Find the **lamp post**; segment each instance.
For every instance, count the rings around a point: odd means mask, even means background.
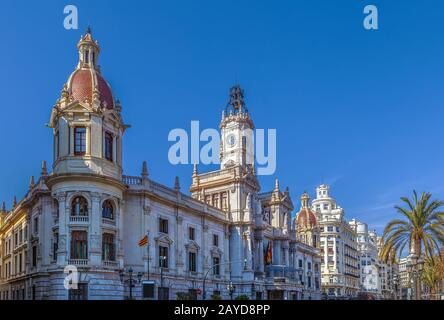
[[[394,299],[397,300],[398,300],[398,292],[399,276],[396,274],[394,274],[393,277],[394,294]]]
[[[233,295],[235,291],[236,288],[235,285],[234,286],[231,280],[227,286],[227,288],[229,292],[231,300],[233,300]]]
[[[140,283],[142,278],[142,273],[139,272],[137,275],[137,279],[134,278],[133,274],[134,272],[132,268],[130,267],[127,272],[127,275],[128,279],[125,279],[125,274],[124,270],[120,270],[119,273],[120,281],[125,284],[128,284],[129,288],[129,300],[133,300],[133,293],[132,291],[136,284]]]
[[[422,258],[418,258],[417,254],[412,253],[406,258],[408,259],[407,264],[407,269],[410,276],[410,281],[412,285],[412,295],[414,299],[419,300],[421,299],[421,288],[420,279],[422,271],[424,265],[424,261]]]
[[[203,281],[202,298],[204,300],[206,300],[206,280],[208,276],[210,271],[213,270],[214,272],[214,268],[223,265],[227,265],[244,261],[244,270],[246,270],[247,266],[247,259],[243,259],[245,260],[230,261],[230,262],[216,264],[214,265],[206,271]]]
[[[302,287],[301,290],[301,300],[303,300],[303,298],[304,286],[303,288],[304,283],[302,277],[303,273],[303,269],[301,268],[299,269],[297,269],[298,275],[299,275],[299,279],[298,280]]]
[[[160,261],[160,279],[161,277],[160,286],[162,294],[161,299],[162,300],[164,300],[164,295],[163,280],[163,271],[165,263],[165,262],[167,258],[166,256],[161,256],[159,257]]]

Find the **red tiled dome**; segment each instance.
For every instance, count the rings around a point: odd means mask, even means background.
[[[317,223],[317,220],[315,215],[310,209],[306,208],[302,208],[300,212],[297,215],[297,225],[300,226],[308,226],[313,225],[314,227]]]
[[[114,101],[111,89],[107,82],[104,79],[96,70],[92,69],[77,69],[71,76],[68,84],[68,88],[71,98],[80,102],[87,102],[91,103],[93,99],[93,93],[95,86],[100,94],[100,101],[102,105],[108,109],[114,109]]]

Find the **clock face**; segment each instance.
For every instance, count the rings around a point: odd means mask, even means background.
[[[236,138],[234,134],[230,134],[226,139],[226,143],[227,141],[228,146],[233,147],[236,145]]]

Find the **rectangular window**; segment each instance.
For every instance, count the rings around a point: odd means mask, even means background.
[[[220,275],[220,258],[218,257],[213,257],[213,274],[216,275]]]
[[[114,239],[114,235],[109,233],[104,233],[102,239],[102,260],[107,261],[115,261],[115,250]]]
[[[328,232],[333,232],[333,226],[328,226],[327,228]]]
[[[56,261],[57,259],[58,243],[58,233],[54,233],[53,240],[53,260]]]
[[[195,240],[195,228],[191,227],[189,227],[189,240]]]
[[[38,217],[35,217],[34,220],[34,234],[38,234],[38,229],[39,231],[38,224]]]
[[[37,246],[33,246],[32,249],[32,267],[36,267],[37,265]]]
[[[74,151],[75,155],[85,155],[86,151],[86,128],[84,127],[75,127],[74,132]]]
[[[87,232],[85,231],[73,231],[71,235],[71,259],[88,259],[88,249]]]
[[[159,267],[168,268],[168,256],[169,258],[168,251],[168,247],[160,246],[159,247]]]
[[[222,194],[221,200],[222,210],[226,210],[228,209],[228,205],[227,194],[228,193],[224,192]]]
[[[302,268],[302,260],[299,260],[298,264],[299,262],[299,268]]]
[[[110,161],[113,161],[113,136],[111,133],[107,132],[105,134],[105,158]]]
[[[218,235],[214,234],[213,235],[213,246],[218,247],[219,245],[219,239]]]
[[[22,253],[20,253],[19,256],[19,272],[21,273],[23,270],[23,260]]]
[[[188,257],[189,257],[188,261],[189,267],[189,271],[194,272],[196,272],[196,253],[194,252],[189,252]]]
[[[168,220],[166,219],[159,218],[159,232],[165,233],[168,234]]]

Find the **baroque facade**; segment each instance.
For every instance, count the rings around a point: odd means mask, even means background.
[[[320,266],[318,244],[299,240],[292,217],[293,205],[288,188],[282,191],[277,180],[274,190],[262,193],[254,166],[247,159],[251,156],[246,144],[249,130],[255,127],[244,102],[242,90],[237,85],[230,93],[230,100],[221,120],[221,169],[213,172],[199,173],[196,165],[192,177],[191,196],[182,193],[179,178],[175,180],[174,187],[167,187],[150,179],[145,161],[138,176],[122,176],[123,136],[129,126],[123,121],[121,103],[114,98],[112,90],[103,77],[98,63],[100,48],[89,31],[78,43],[79,60],[76,68],[63,87],[60,98],[52,109],[49,124],[54,134],[54,155],[51,173],[43,161],[40,177],[35,181],[32,176],[27,194],[9,210],[3,205],[0,212],[0,299],[123,299],[129,295],[129,287],[120,277],[120,271],[130,269],[148,284],[154,283],[153,295],[146,294],[155,299],[175,299],[178,293],[188,293],[196,298],[204,288],[208,296],[215,295],[227,298],[231,295],[245,295],[251,299],[320,299]],[[79,284],[76,289],[66,290],[64,286],[68,268],[77,268]],[[137,298],[147,297],[140,284],[131,289],[131,295]],[[137,244],[147,234],[148,247],[141,247]]]

